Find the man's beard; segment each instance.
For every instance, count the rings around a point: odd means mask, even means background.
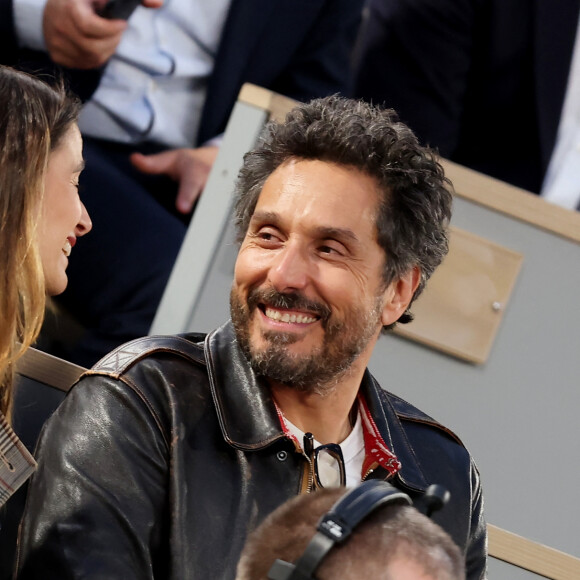
[[[231,316],[238,343],[255,373],[272,381],[281,383],[298,391],[308,393],[326,394],[332,391],[341,378],[347,374],[352,364],[375,334],[380,323],[381,297],[377,298],[371,311],[356,307],[344,320],[334,320],[328,305],[306,299],[298,293],[282,294],[273,289],[265,289],[255,288],[251,290],[245,304],[234,288],[232,288],[230,298]],[[260,303],[276,308],[299,310],[317,314],[324,331],[324,338],[322,344],[306,354],[297,355],[289,352],[288,346],[302,339],[302,336],[291,332],[271,331],[261,332],[267,344],[266,348],[258,350],[252,343],[250,336],[251,317]]]

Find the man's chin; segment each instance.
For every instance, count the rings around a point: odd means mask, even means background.
[[[262,345],[293,345],[304,340],[304,335],[300,335],[296,333],[288,332],[267,330],[260,333],[260,337]]]
[[[250,337],[250,346],[252,351],[258,353],[276,352],[277,356],[285,356],[289,360],[310,359],[322,350],[322,341],[317,339],[309,334],[275,331],[268,330],[260,332],[254,337]]]

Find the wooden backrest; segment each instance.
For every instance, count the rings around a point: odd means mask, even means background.
[[[491,524],[488,524],[489,544],[489,555],[494,558],[552,580],[576,580],[580,578],[580,559],[509,532]]]
[[[69,390],[74,383],[86,369],[85,368],[30,347],[19,360],[17,366],[17,374],[45,385],[65,392]]]
[[[17,445],[26,447],[24,452],[33,453],[38,436],[45,422],[59,405],[66,393],[85,369],[76,365],[32,348],[29,348],[17,363],[17,372],[13,418],[13,427],[20,440]],[[14,560],[17,541],[17,532],[24,508],[26,497],[27,481],[15,491],[0,512],[0,578],[12,578],[12,567]]]

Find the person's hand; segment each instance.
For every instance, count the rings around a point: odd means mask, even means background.
[[[144,173],[153,174],[166,174],[179,183],[179,188],[176,203],[177,210],[185,214],[191,212],[194,203],[199,197],[205,186],[209,173],[217,155],[219,148],[215,146],[208,146],[195,149],[177,149],[151,155],[145,155],[138,153],[131,155],[131,160],[135,167]]]
[[[127,24],[125,20],[110,20],[99,17],[95,11],[95,5],[92,0],[47,0],[43,16],[43,32],[46,45],[51,58],[55,63],[72,68],[88,69],[100,67],[106,63],[116,50]],[[162,4],[162,0],[144,0],[143,5],[150,8],[159,8]],[[99,0],[100,4],[105,0]]]

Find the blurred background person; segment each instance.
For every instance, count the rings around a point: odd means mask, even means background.
[[[570,209],[578,208],[580,197],[580,45],[579,25],[580,0],[368,0],[368,11],[355,58],[355,95],[395,108],[403,121],[413,129],[424,143],[437,147],[442,156],[535,193]]]
[[[355,527],[351,535],[331,548],[314,572],[313,578],[320,580],[358,580],[362,578],[373,578],[377,580],[465,580],[465,566],[460,550],[444,530],[412,506],[398,502],[389,502],[376,508]],[[314,493],[301,495],[289,500],[269,515],[259,527],[249,536],[238,565],[236,580],[283,580],[281,575],[268,573],[276,560],[294,563],[300,558],[315,535],[319,521],[334,505],[351,490],[343,488],[325,488]]]

